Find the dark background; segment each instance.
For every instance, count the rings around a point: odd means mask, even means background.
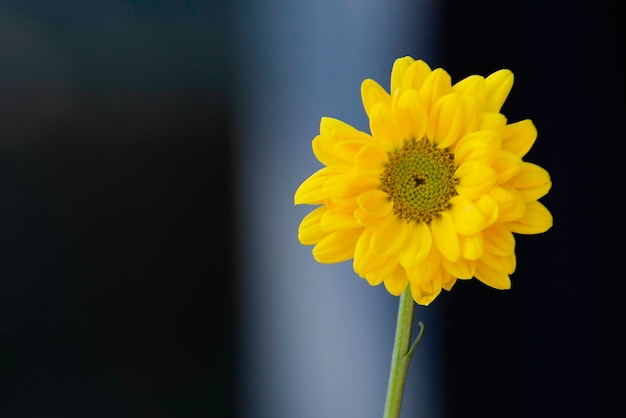
[[[7,3],[0,11],[0,219],[0,408],[1,417],[196,417],[231,416],[233,401],[233,278],[232,123],[229,68],[228,2],[176,2],[121,1],[100,5],[75,1],[42,2],[26,1]],[[624,112],[623,47],[618,41],[619,13],[606,2],[444,2],[441,41],[443,67],[459,78],[472,74],[488,74],[504,66],[513,69],[517,81],[503,110],[511,121],[532,117],[540,137],[526,159],[549,169],[555,186],[543,200],[555,217],[554,228],[542,236],[518,237],[518,265],[511,292],[480,293],[478,281],[458,283],[446,299],[445,314],[449,324],[444,348],[450,416],[601,416],[604,388],[600,374],[603,347],[608,344],[602,327],[607,289],[600,259],[604,247],[597,221],[603,219],[607,198],[602,196],[600,157],[618,137],[617,124]]]
[[[609,416],[607,376],[600,371],[611,362],[607,329],[609,279],[603,275],[603,220],[612,215],[604,204],[607,188],[603,179],[609,147],[622,136],[618,127],[625,111],[623,45],[617,34],[621,24],[615,4],[604,2],[483,1],[478,3],[449,0],[445,2],[443,41],[444,67],[456,75],[487,74],[504,67],[514,70],[515,84],[502,110],[511,122],[531,117],[538,130],[538,140],[524,160],[539,164],[550,172],[554,188],[541,200],[554,215],[554,228],[539,236],[516,236],[517,269],[512,277],[512,291],[485,293],[476,282],[460,282],[446,299],[447,339],[445,348],[450,416],[563,417],[588,417]]]
[[[0,417],[191,417],[228,416],[231,409],[232,265],[231,237],[231,134],[229,119],[226,7],[222,3],[117,1],[105,2],[59,1],[18,1],[0,6],[0,166],[0,249]]]

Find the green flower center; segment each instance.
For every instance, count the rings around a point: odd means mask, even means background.
[[[398,150],[389,154],[389,164],[381,176],[381,189],[388,194],[393,202],[394,213],[408,222],[412,221],[430,223],[433,218],[445,210],[449,205],[449,199],[458,194],[455,189],[456,181],[454,174],[456,170],[453,153],[435,147],[424,137],[420,140],[410,139]]]

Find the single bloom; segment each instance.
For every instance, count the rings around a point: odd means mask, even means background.
[[[295,193],[295,204],[319,205],[302,219],[297,236],[302,245],[314,245],[312,254],[319,263],[338,263],[353,259],[353,270],[372,285],[384,284],[389,293],[398,296],[409,286],[414,300],[421,305],[429,305],[443,289],[450,290],[457,280],[475,278],[496,289],[510,289],[510,276],[516,268],[515,234],[535,234],[545,232],[553,225],[552,214],[538,200],[551,189],[551,179],[546,169],[522,159],[536,141],[537,131],[530,119],[509,123],[500,110],[513,85],[513,73],[505,68],[485,77],[474,74],[452,85],[450,74],[440,68],[432,70],[423,60],[404,57],[396,60],[392,69],[389,93],[372,79],[365,79],[361,86],[362,101],[369,120],[371,134],[362,132],[339,120],[325,117],[321,121],[319,134],[312,141],[313,153],[324,166],[303,182]]]

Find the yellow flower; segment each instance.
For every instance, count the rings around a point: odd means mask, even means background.
[[[508,70],[500,70],[486,77],[472,75],[452,85],[450,74],[440,68],[433,70],[423,61],[404,56],[396,60],[392,68],[390,94],[371,78],[364,80],[361,87],[362,101],[370,123],[371,136],[341,121],[325,117],[321,119],[320,134],[312,140],[312,150],[324,167],[305,180],[295,193],[295,204],[321,205],[304,217],[298,231],[299,241],[305,245],[314,245],[313,256],[319,263],[336,263],[353,259],[353,270],[372,285],[384,284],[389,293],[398,296],[409,286],[414,300],[420,305],[429,305],[443,289],[450,290],[457,279],[476,279],[496,289],[510,289],[510,277],[516,266],[514,234],[535,234],[544,232],[552,226],[552,215],[538,200],[552,188],[547,170],[522,159],[536,140],[537,130],[530,119],[509,124],[500,110],[512,87],[514,75]]]

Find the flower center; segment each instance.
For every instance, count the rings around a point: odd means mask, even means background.
[[[455,188],[456,182],[455,175],[454,155],[446,150],[435,148],[427,139],[417,140],[407,140],[399,150],[389,154],[389,164],[381,176],[381,189],[388,194],[393,202],[394,213],[408,222],[412,221],[429,223],[436,216],[445,210],[449,205],[449,199],[458,194]]]

